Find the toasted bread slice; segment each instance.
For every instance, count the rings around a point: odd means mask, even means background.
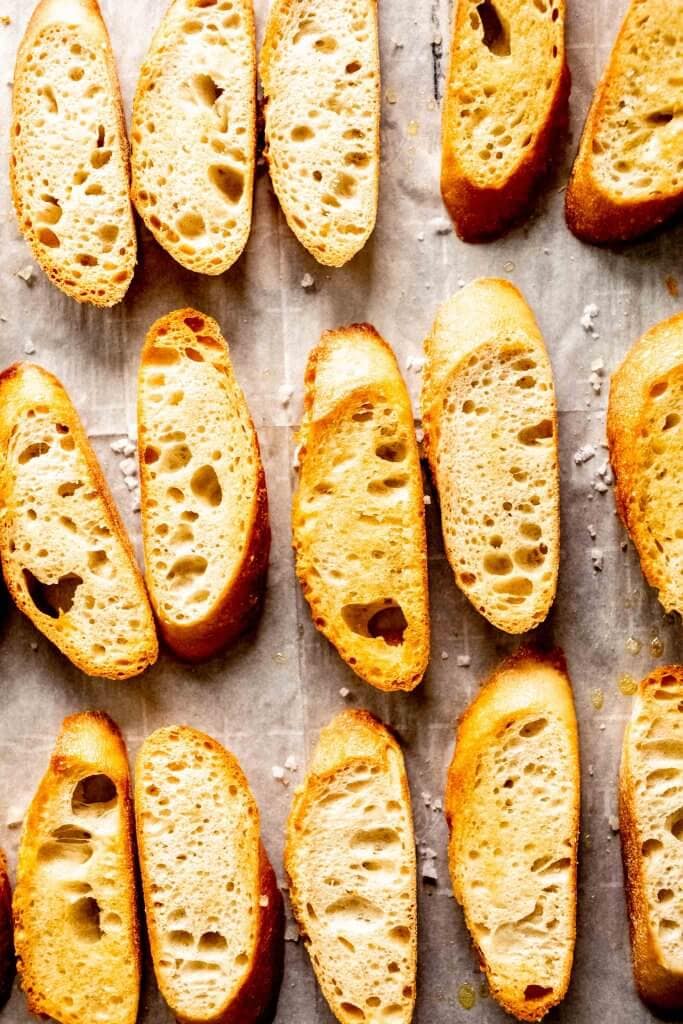
[[[410,796],[401,748],[388,730],[368,712],[351,710],[339,714],[321,733],[303,787],[297,788],[288,822],[285,856],[292,907],[323,993],[334,1015],[343,1024],[411,1023],[415,999],[417,942],[416,865]]]
[[[561,131],[566,127],[570,77],[565,56],[565,0],[462,0],[456,4],[453,27],[450,67],[443,105],[441,191],[460,238],[473,242],[500,234],[529,209],[538,182],[553,156],[553,148]]]
[[[293,535],[297,572],[316,625],[336,647],[344,660],[361,678],[382,690],[412,689],[421,681],[429,658],[429,621],[426,549],[422,479],[410,400],[392,350],[370,325],[356,325],[323,334],[320,344],[312,351],[307,365],[304,413],[299,439],[300,478],[293,502]]]
[[[544,656],[523,650],[501,664],[467,710],[458,727],[455,751],[448,773],[445,808],[450,830],[449,860],[454,896],[461,905],[493,997],[519,1020],[537,1021],[563,999],[569,983],[575,942],[577,856],[580,794],[578,736],[571,690],[562,655]]]
[[[233,0],[219,7],[214,3],[187,4],[187,0],[172,0],[151,44],[140,74],[134,101],[132,127],[132,194],[137,210],[159,243],[185,268],[213,276],[224,272],[238,259],[250,235],[256,140],[256,63],[253,0]]]
[[[649,584],[658,590],[660,600],[666,611],[683,612],[683,479],[681,471],[683,455],[683,429],[680,422],[683,402],[683,314],[679,314],[650,329],[631,349],[611,380],[607,421],[607,434],[611,461],[616,478],[615,497],[618,512],[638,551],[643,572]]]
[[[41,0],[34,12],[19,49],[14,76],[10,166],[11,187],[19,226],[39,264],[54,284],[77,301],[106,307],[122,301],[134,273],[137,244],[130,201],[128,150],[118,81],[109,37],[96,0]]]
[[[376,0],[274,0],[270,10],[259,64],[264,91],[266,154],[273,185],[290,229],[320,264],[341,267],[363,248],[375,225],[379,184],[380,72]]]
[[[603,75],[595,91],[566,194],[566,219],[573,233],[587,242],[602,243],[631,239],[650,231],[683,208],[683,177],[681,173],[683,84],[674,56],[683,27],[683,9],[678,3],[672,4],[665,0],[632,0]]]
[[[234,376],[227,345],[215,320],[192,309],[183,309],[161,318],[149,330],[141,356],[138,397],[138,426],[143,529],[147,582],[161,632],[170,647],[182,658],[193,660],[210,657],[244,631],[259,612],[267,573],[270,538],[266,485],[257,436],[242,392]]]
[[[683,1009],[683,943],[680,923],[683,917],[683,850],[680,843],[683,832],[683,741],[680,735],[683,704],[683,667],[671,666],[657,669],[640,683],[624,738],[620,777],[620,829],[625,870],[635,982],[643,1000],[661,1010]]]
[[[4,853],[0,849],[0,1009],[4,1005],[10,994],[15,972],[15,964],[12,921],[11,896],[11,891],[6,859]]]
[[[426,362],[423,374],[422,408],[426,450],[439,496],[445,549],[457,583],[475,607],[497,627],[513,634],[529,630],[544,620],[555,597],[560,544],[557,418],[552,369],[541,333],[520,292],[506,281],[480,278],[442,304],[425,345]]]
[[[255,1024],[271,1003],[280,980],[283,952],[283,903],[273,870],[260,840],[259,811],[247,781],[235,757],[207,735],[187,727],[175,726],[157,730],[144,742],[136,761],[135,800],[139,857],[151,949],[158,985],[176,1020],[192,1024]]]
[[[28,811],[22,832],[13,909],[19,975],[31,1012],[53,1018],[63,1024],[91,1024],[96,1020],[111,1024],[134,1024],[137,1014],[140,983],[140,963],[132,832],[132,806],[125,746],[118,728],[105,714],[87,712],[64,720],[51,761]]]
[[[152,613],[128,537],[76,411],[58,380],[39,366],[18,363],[0,374],[0,557],[7,588],[19,608],[79,669],[91,675],[123,680],[140,673],[157,659],[158,647]]]

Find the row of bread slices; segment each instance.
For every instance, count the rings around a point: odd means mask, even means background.
[[[160,319],[150,329],[141,354],[138,396],[138,438],[146,591],[128,539],[74,407],[55,378],[36,366],[19,364],[0,375],[0,555],[8,589],[19,607],[83,672],[123,679],[141,672],[157,658],[157,637],[147,592],[162,634],[171,650],[186,661],[208,658],[234,640],[256,619],[264,590],[270,546],[266,486],[256,433],[216,321],[193,310],[180,310]],[[309,356],[298,451],[299,479],[293,502],[293,537],[297,571],[315,623],[359,676],[382,690],[411,689],[421,681],[429,658],[429,612],[423,480],[410,400],[393,352],[372,327],[359,325],[327,332]],[[481,614],[501,630],[519,634],[543,622],[555,596],[560,544],[557,421],[551,365],[538,326],[519,292],[510,283],[482,278],[442,305],[425,346],[422,403],[425,444],[440,501],[445,548],[458,585]],[[653,328],[636,344],[612,380],[608,421],[610,456],[617,477],[617,506],[640,554],[643,569],[667,611],[681,610],[681,389],[683,385],[683,317],[679,315]]]
[[[565,48],[565,0],[462,0],[455,7],[449,76],[444,97],[441,190],[459,235],[466,241],[478,241],[501,233],[528,210],[537,184],[555,157],[567,127],[570,77]],[[683,133],[679,116],[683,100],[683,80],[676,71],[683,35],[683,9],[664,0],[630,0],[622,26],[592,101],[566,193],[567,226],[580,238],[591,243],[608,243],[642,236],[679,212],[683,203]]]
[[[256,145],[256,57],[252,0],[172,0],[142,66],[133,108],[131,167],[112,49],[97,4],[84,0],[40,0],[21,45],[15,70],[10,169],[19,225],[50,280],[76,299],[106,306],[121,300],[133,276],[137,244],[128,190],[147,227],[177,261],[195,271],[217,275],[232,265],[244,248],[250,230]],[[320,263],[341,266],[363,247],[375,224],[379,177],[380,71],[375,0],[274,0],[261,56],[267,157],[273,184],[291,229]],[[464,0],[457,7],[443,117],[442,194],[460,235],[469,241],[498,234],[526,210],[558,142],[558,130],[566,124],[569,77],[565,55],[565,0],[539,0],[535,3]],[[576,235],[593,242],[628,239],[648,231],[678,211],[683,193],[679,167],[683,144],[677,111],[683,101],[683,83],[675,74],[661,74],[676,43],[680,13],[663,0],[653,0],[644,13],[641,0],[632,0],[606,71],[594,97],[567,193],[567,220]]]
[[[239,258],[250,232],[256,149],[256,46],[252,0],[171,0],[142,66],[133,105],[130,161],[115,65],[109,37],[96,0],[40,0],[19,49],[14,79],[10,169],[14,200],[20,228],[51,281],[75,299],[109,307],[123,298],[133,276],[137,248],[131,201],[158,242],[185,268],[208,274],[221,274]],[[261,56],[267,149],[272,181],[292,230],[320,262],[341,266],[362,247],[375,225],[379,154],[379,66],[376,11],[374,1],[321,0],[313,4],[274,0]]]
[[[520,651],[497,669],[460,721],[446,788],[445,809],[450,829],[449,860],[453,886],[493,996],[519,1020],[540,1020],[567,992],[574,954],[580,785],[578,737],[571,688],[562,656]],[[159,729],[141,745],[135,775],[135,824],[149,940],[158,985],[177,1021],[252,1024],[275,1002],[282,970],[283,902],[260,837],[259,811],[238,761],[211,738],[186,726]],[[343,711],[322,731],[304,783],[295,792],[288,823],[285,862],[291,905],[326,1000],[341,1024],[410,1024],[415,1003],[417,946],[416,854],[409,789],[401,749],[392,733],[366,711]],[[12,911],[19,975],[31,1010],[65,1024],[134,1024],[138,1010],[140,966],[130,785],[124,743],[114,723],[103,714],[84,713],[65,720],[54,754],[24,822]],[[660,1008],[683,1008],[682,762],[678,755],[683,717],[683,670],[677,666],[659,669],[641,683],[624,740],[620,784],[620,818],[637,986],[644,1000]],[[9,886],[0,870],[0,980],[7,991],[13,975]]]

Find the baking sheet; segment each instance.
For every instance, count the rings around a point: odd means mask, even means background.
[[[32,5],[26,0],[0,0],[0,14],[11,18],[0,30],[0,95],[2,163],[0,186],[0,365],[29,356],[61,377],[81,413],[132,535],[139,541],[139,521],[110,444],[134,426],[137,361],[145,331],[159,315],[189,303],[217,318],[231,345],[232,358],[258,428],[268,480],[273,541],[266,609],[257,630],[226,655],[189,670],[165,654],[143,677],[123,684],[92,680],[75,670],[5,599],[0,612],[0,840],[15,865],[19,830],[4,824],[29,802],[64,715],[95,707],[110,712],[125,733],[131,759],[145,735],[165,723],[188,722],[221,740],[239,757],[260,803],[265,842],[282,883],[283,826],[294,786],[322,725],[344,706],[368,707],[393,726],[403,740],[411,782],[417,837],[436,852],[437,883],[420,883],[420,950],[416,1024],[507,1020],[491,998],[480,995],[480,976],[459,910],[451,897],[446,862],[446,826],[438,806],[453,740],[453,723],[472,698],[480,682],[516,641],[492,629],[457,591],[443,553],[435,505],[428,507],[433,657],[424,682],[412,695],[382,695],[356,679],[314,627],[294,578],[289,532],[295,427],[300,415],[304,360],[323,329],[359,320],[371,321],[394,346],[415,399],[420,379],[413,365],[438,303],[476,275],[506,276],[520,286],[539,319],[555,367],[561,427],[563,543],[559,593],[544,633],[566,650],[581,731],[583,808],[578,939],[570,993],[548,1020],[576,1024],[651,1021],[633,990],[616,819],[616,776],[622,732],[631,702],[619,690],[618,680],[682,658],[680,626],[666,616],[645,583],[615,515],[611,488],[600,494],[607,387],[596,393],[589,380],[594,359],[611,371],[646,327],[680,309],[675,289],[683,227],[616,253],[581,245],[564,227],[562,188],[592,90],[626,7],[626,0],[570,0],[568,35],[572,76],[572,139],[528,223],[492,245],[468,246],[446,233],[438,187],[440,107],[451,10],[446,0],[386,0],[381,5],[382,103],[382,174],[378,226],[364,250],[349,266],[333,272],[319,267],[289,233],[264,173],[257,180],[252,234],[245,254],[230,272],[217,279],[199,277],[177,266],[142,228],[138,270],[125,302],[109,312],[80,307],[51,286],[38,270],[29,284],[16,274],[32,262],[14,222],[5,174],[13,57]],[[139,66],[166,0],[103,1],[118,63],[127,114]],[[302,945],[289,940],[277,1024],[329,1024],[333,1019],[321,998]],[[140,1021],[171,1021],[147,969]],[[31,1019],[16,986],[2,1022],[23,1024]],[[290,755],[301,767],[282,784],[271,775]],[[457,999],[460,985],[472,984],[478,1000],[468,1012]],[[579,465],[572,456],[585,444],[594,444],[597,456]],[[590,303],[599,309],[590,332],[579,321]],[[256,0],[260,35],[268,0]],[[603,570],[593,570],[592,548],[603,552]],[[288,407],[277,393],[288,384],[295,390]]]

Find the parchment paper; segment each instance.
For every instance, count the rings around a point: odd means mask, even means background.
[[[295,427],[300,414],[303,368],[310,348],[325,328],[361,320],[371,321],[395,348],[414,398],[420,379],[412,365],[439,302],[475,275],[503,275],[520,286],[539,319],[553,361],[561,416],[563,547],[558,599],[544,631],[566,650],[582,734],[583,824],[577,951],[570,993],[548,1020],[577,1024],[651,1021],[633,989],[616,820],[616,777],[622,733],[631,700],[620,693],[618,680],[682,658],[680,626],[667,618],[643,580],[635,554],[615,517],[611,487],[601,494],[592,487],[603,479],[606,382],[598,395],[590,384],[591,364],[601,357],[609,373],[644,329],[680,308],[674,287],[683,227],[617,253],[580,244],[564,227],[562,189],[594,83],[609,51],[627,0],[570,0],[568,35],[572,77],[572,138],[528,223],[494,244],[467,247],[445,228],[438,185],[440,109],[451,13],[448,0],[381,0],[382,172],[378,226],[364,250],[349,266],[333,272],[320,268],[290,234],[263,172],[257,182],[252,232],[245,254],[230,272],[215,280],[184,271],[141,229],[138,273],[124,303],[108,312],[79,306],[52,287],[39,270],[28,284],[16,274],[33,261],[15,226],[6,178],[7,134],[14,55],[32,6],[27,0],[0,0],[0,13],[12,19],[0,28],[0,239],[0,365],[29,356],[61,377],[83,417],[129,528],[139,541],[139,520],[110,444],[134,425],[137,361],[144,333],[156,317],[189,303],[217,318],[231,345],[232,358],[258,428],[267,474],[274,539],[266,607],[258,629],[227,655],[190,670],[166,654],[142,678],[123,684],[91,680],[77,671],[5,599],[0,614],[0,840],[15,865],[19,830],[5,825],[31,798],[64,715],[88,708],[105,709],[125,733],[131,759],[145,735],[164,723],[187,722],[212,734],[238,755],[260,803],[265,843],[282,882],[283,825],[295,785],[320,728],[343,706],[366,706],[396,728],[403,740],[412,789],[417,837],[436,852],[437,883],[420,882],[420,943],[417,1024],[449,1024],[454,1021],[500,1022],[507,1018],[490,997],[479,997],[480,975],[447,875],[445,822],[437,806],[453,744],[453,725],[491,669],[517,642],[491,628],[457,591],[443,553],[436,507],[428,507],[433,657],[425,681],[412,695],[384,696],[358,680],[314,628],[294,578],[289,529]],[[103,11],[111,32],[128,115],[136,74],[166,0],[104,0]],[[289,940],[277,1024],[331,1023],[302,945]],[[141,1021],[171,1021],[148,968],[143,993]],[[30,1019],[17,987],[2,1022],[22,1024]],[[461,1008],[457,989],[468,982],[478,993],[474,1009]],[[291,755],[301,767],[278,782],[271,772]],[[578,466],[572,456],[582,445],[595,444],[597,456]],[[579,322],[589,303],[600,310],[589,332]],[[278,400],[278,390],[291,383],[295,396],[286,408]],[[604,554],[602,571],[593,570],[592,547]],[[261,34],[268,0],[256,0]],[[306,273],[315,280],[312,289],[300,286]]]

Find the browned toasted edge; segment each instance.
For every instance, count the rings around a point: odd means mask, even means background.
[[[15,961],[12,916],[12,897],[7,862],[4,852],[0,848],[0,1010],[4,1005],[11,993],[15,972]]]
[[[309,799],[325,786],[326,782],[334,776],[342,765],[358,760],[363,761],[384,758],[384,748],[391,748],[400,756],[401,772],[401,794],[404,801],[410,826],[414,830],[411,798],[403,750],[392,729],[366,709],[354,708],[341,711],[321,730],[302,785],[295,790],[285,828],[284,865],[291,908],[304,944],[308,949],[309,942],[305,927],[304,909],[298,893],[296,880],[290,867],[293,859],[293,851],[302,827],[302,819]],[[361,754],[356,744],[356,730],[364,730],[369,740],[377,746],[374,756],[369,754],[367,748]],[[411,970],[415,975],[417,964],[417,948],[415,947],[411,961]],[[330,756],[322,769],[318,769],[315,763],[322,754],[323,760],[329,752]],[[416,905],[414,915],[415,935],[418,927]],[[416,986],[413,986],[413,1007],[416,999]]]
[[[180,1024],[256,1024],[269,1019],[276,1006],[284,969],[284,900],[263,842],[259,838],[259,893],[268,900],[259,899],[256,943],[251,962],[251,969],[230,1003],[210,1018],[182,1016],[176,1018]],[[236,757],[215,739],[189,726],[177,726],[178,730],[208,745],[239,775],[251,798],[260,830],[260,811],[247,779]],[[140,814],[140,801],[136,799],[135,808],[139,870],[145,907],[154,899],[154,880],[149,874],[144,853],[144,834]],[[145,744],[156,734],[152,734],[139,749],[136,765],[136,788],[141,777],[140,765],[145,753]],[[153,962],[156,962],[156,934],[148,920],[147,926]]]
[[[114,782],[122,810],[122,845],[124,857],[123,868],[130,882],[130,901],[129,906],[133,952],[133,966],[137,982],[136,1009],[139,1001],[141,976],[140,932],[136,881],[137,877],[134,844],[133,803],[125,742],[117,724],[103,711],[77,713],[64,719],[47,769],[30,804],[22,829],[16,883],[12,905],[13,925],[16,936],[25,933],[24,916],[31,902],[30,892],[37,853],[34,844],[42,813],[51,792],[63,782],[70,768],[82,766],[82,777],[102,771]],[[44,996],[33,984],[31,939],[28,935],[24,940],[16,940],[17,972],[30,1012],[42,1017],[59,1017],[60,1007],[44,1002]],[[93,726],[105,734],[97,740],[101,756],[99,761],[84,759],[78,733]],[[111,749],[106,755],[101,751],[106,743],[111,743]],[[122,770],[114,771],[116,759],[121,759]],[[127,1024],[135,1024],[137,1010]],[[67,1017],[70,1011],[63,1009]]]
[[[523,644],[512,654],[499,663],[483,682],[480,689],[456,723],[455,747],[447,772],[444,802],[444,812],[449,832],[448,859],[455,901],[462,905],[461,895],[455,882],[455,861],[453,846],[455,821],[463,793],[470,786],[467,777],[476,766],[471,760],[471,751],[467,751],[464,758],[468,764],[461,764],[461,742],[480,705],[493,697],[500,678],[509,671],[522,668],[526,662],[538,666],[545,666],[561,675],[566,683],[571,715],[565,723],[571,726],[570,740],[576,765],[574,825],[572,830],[573,838],[573,869],[571,883],[571,892],[574,909],[571,937],[572,951],[564,983],[549,996],[533,1002],[529,1007],[514,1004],[505,999],[503,994],[492,988],[491,993],[504,1010],[522,1021],[537,1022],[564,999],[570,983],[576,937],[576,909],[578,889],[578,869],[580,818],[580,785],[578,728],[573,701],[573,692],[563,651],[559,648],[542,650],[530,644]],[[486,974],[490,985],[485,956],[477,943],[474,934],[466,920],[471,940],[478,957],[481,971]]]
[[[183,626],[166,621],[156,603],[153,586],[148,588],[158,627],[166,644],[179,659],[192,663],[207,660],[232,644],[255,623],[261,612],[265,596],[271,541],[267,487],[257,431],[250,415],[245,395],[234,376],[233,382],[243,400],[251,426],[258,476],[251,520],[247,526],[249,538],[239,570],[226,584],[225,590],[211,617],[202,623]],[[140,357],[139,382],[148,351],[158,342],[159,330],[170,322],[179,322],[195,317],[201,319],[205,325],[202,330],[208,330],[221,345],[228,363],[231,367],[229,348],[215,319],[191,307],[171,312],[155,321],[147,333]],[[142,465],[145,433],[141,391],[138,387],[138,459],[140,464],[141,510],[143,525],[143,545],[145,549],[146,484]],[[191,328],[186,327],[189,334],[196,340]]]
[[[139,110],[142,94],[148,90],[153,79],[148,67],[149,60],[159,43],[165,23],[173,8],[180,0],[170,0],[151,40],[140,69],[132,104],[131,133],[133,156],[129,162],[130,174],[130,199],[137,213],[160,246],[166,250],[172,258],[182,266],[195,272],[213,276],[217,276],[228,270],[240,257],[248,242],[253,218],[253,198],[256,182],[260,109],[257,98],[257,72],[256,29],[254,13],[253,0],[244,0],[244,8],[248,16],[248,32],[250,39],[254,80],[254,90],[250,100],[254,117],[254,129],[251,144],[253,159],[249,224],[244,241],[231,260],[224,262],[215,268],[203,268],[200,272],[181,259],[178,247],[167,242],[162,231],[152,222],[153,217],[139,201],[139,190],[135,172],[134,150],[136,146],[135,127],[139,119]]]
[[[155,663],[158,656],[158,643],[152,613],[144,580],[140,571],[131,542],[118,509],[76,409],[58,378],[37,364],[17,362],[0,372],[0,506],[7,492],[6,468],[8,447],[14,415],[23,403],[23,398],[17,403],[13,395],[5,392],[13,385],[20,387],[22,374],[26,371],[36,371],[45,378],[56,391],[59,402],[63,403],[61,412],[70,422],[76,441],[82,452],[97,489],[105,504],[115,532],[127,555],[130,570],[136,580],[141,599],[148,607],[151,621],[153,641],[144,664],[133,667],[132,671],[117,672],[102,677],[117,680],[131,678]],[[7,588],[15,604],[76,667],[87,674],[93,674],[87,661],[77,656],[67,655],[60,642],[60,630],[54,627],[55,621],[24,601],[7,568],[7,559],[2,557],[2,570]],[[0,555],[6,554],[6,530],[0,518]]]
[[[661,964],[654,937],[648,924],[647,898],[642,870],[643,866],[642,842],[634,801],[634,786],[629,765],[629,748],[631,723],[635,714],[635,704],[631,718],[625,728],[619,774],[619,822],[624,874],[625,892],[628,912],[634,981],[640,997],[648,1006],[660,1011],[683,1010],[683,976],[667,969]],[[683,682],[683,668],[679,665],[657,667],[639,683],[638,693],[643,696],[648,688],[657,686],[664,676],[673,674]]]
[[[10,149],[9,168],[10,190],[19,229],[29,245],[34,257],[52,284],[80,303],[86,302],[101,308],[108,308],[123,300],[133,278],[137,257],[137,249],[130,275],[122,291],[112,299],[99,301],[93,298],[79,297],[77,288],[67,290],[62,287],[54,267],[44,256],[40,246],[32,242],[24,229],[21,191],[16,178],[16,160],[14,154],[14,141],[17,136],[17,122],[15,108],[15,100],[21,80],[25,55],[43,26],[44,16],[55,0],[39,0],[31,16],[17,52],[13,80],[14,84],[10,130]],[[120,84],[109,32],[97,0],[76,0],[98,24],[98,29],[104,36],[103,54],[108,74],[111,95],[115,110],[121,153],[129,189],[131,177],[130,156]],[[134,217],[131,204],[130,213],[133,226],[133,238],[137,242]]]
[[[397,372],[397,381],[402,388],[413,418],[412,437],[416,447],[418,470],[421,474],[421,459],[414,428],[414,414],[410,397],[393,348],[379,333],[374,326],[366,322],[355,323],[324,331],[319,341],[309,353],[304,375],[303,417],[297,438],[299,464],[305,459],[312,423],[310,415],[315,399],[314,395],[318,365],[339,334],[354,331],[361,332],[380,346],[391,358]],[[428,592],[427,541],[424,507],[421,516],[421,586],[427,600],[427,615],[424,657],[417,671],[406,678],[398,678],[391,686],[367,679],[360,664],[350,662],[324,630],[320,629],[345,662],[358,677],[375,688],[385,692],[412,691],[420,684],[428,667],[430,652],[430,622]],[[292,501],[292,541],[295,554],[295,572],[307,600],[307,590],[305,574],[299,569],[299,563],[296,557],[297,546],[294,525],[298,504],[300,480],[295,485]],[[362,393],[364,389],[360,387],[356,394]]]
[[[596,87],[587,116],[565,194],[565,216],[567,225],[574,235],[582,241],[598,245],[631,240],[649,233],[683,209],[683,190],[672,196],[654,196],[645,200],[627,199],[618,202],[602,191],[592,175],[591,166],[592,146],[596,130],[602,118],[611,78],[613,64],[618,54],[635,4],[631,1],[621,25],[602,75]]]
[[[505,182],[499,187],[480,187],[461,171],[450,140],[452,119],[449,100],[449,89],[453,65],[456,39],[465,18],[469,16],[465,3],[456,5],[452,29],[450,64],[442,115],[442,135],[441,194],[459,236],[463,241],[473,243],[495,239],[526,216],[534,203],[537,190],[556,160],[555,147],[567,132],[569,117],[569,98],[571,90],[571,73],[565,57],[557,82],[552,103],[534,144],[527,149]]]

